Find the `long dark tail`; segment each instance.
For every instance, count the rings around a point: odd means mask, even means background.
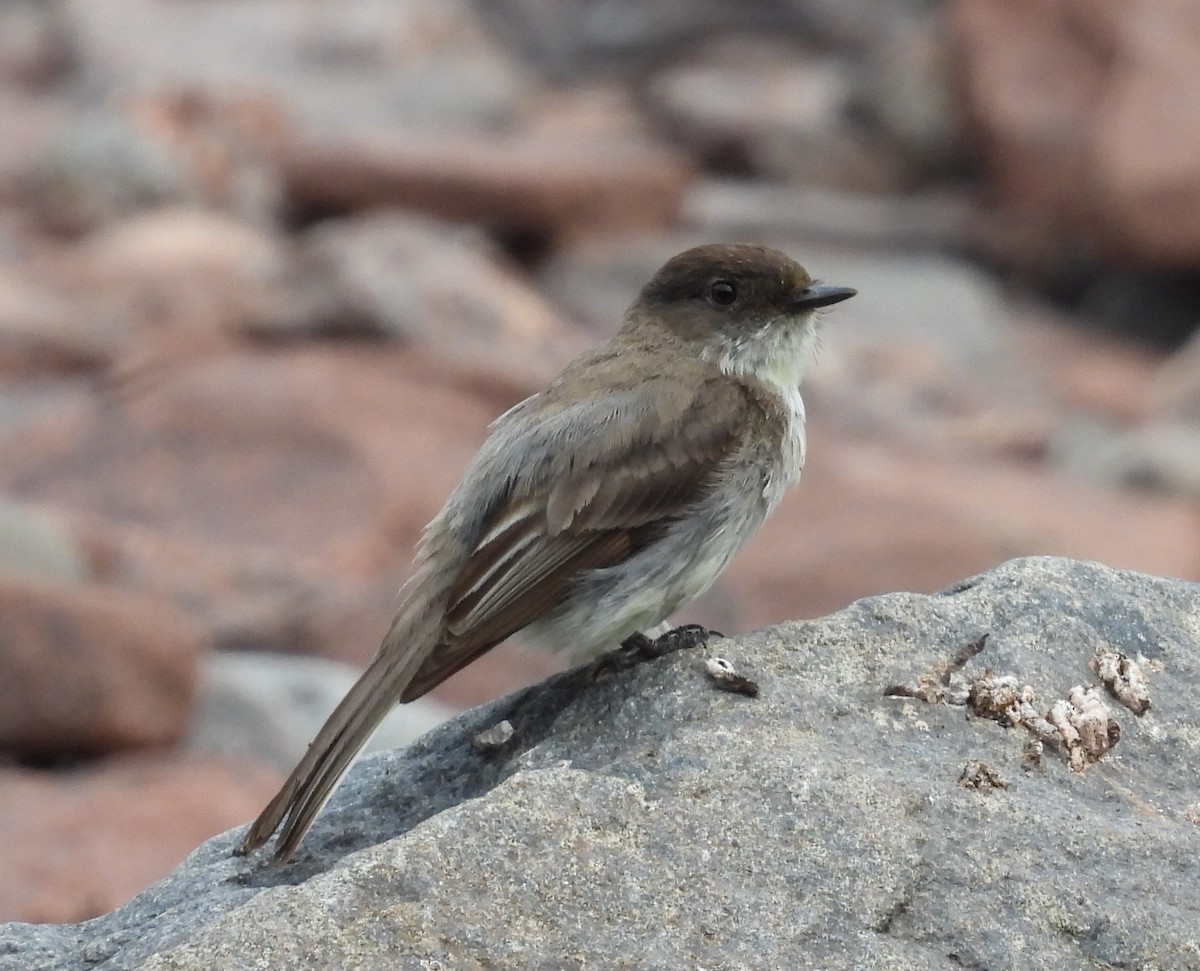
[[[357,681],[327,720],[283,786],[251,826],[240,847],[240,853],[248,853],[264,845],[283,824],[273,855],[275,862],[283,862],[291,857],[338,784],[381,721],[395,704],[420,664],[423,652],[413,650],[398,652],[385,641],[385,647]]]

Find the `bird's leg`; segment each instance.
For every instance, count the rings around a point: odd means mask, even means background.
[[[671,629],[660,635],[651,642],[652,657],[660,657],[678,650],[705,646],[710,638],[715,637],[720,638],[725,636],[717,631],[711,630],[700,625],[688,624]]]
[[[643,662],[662,657],[680,650],[705,646],[710,636],[723,637],[719,632],[712,631],[700,625],[690,624],[671,629],[657,637],[652,638],[643,633],[636,633],[625,639],[619,648],[600,656],[595,663],[594,677],[598,677],[602,674],[630,669]]]

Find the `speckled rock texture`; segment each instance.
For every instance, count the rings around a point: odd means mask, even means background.
[[[618,673],[569,672],[451,721],[408,749],[373,756],[358,764],[289,866],[232,856],[236,831],[206,843],[170,877],[108,916],[81,925],[0,927],[0,967],[7,969],[389,969],[990,969],[1196,969],[1200,957],[1200,586],[1068,560],[1039,558],[1011,562],[935,596],[895,594],[857,602],[838,614],[722,641]],[[1095,686],[1120,734],[1112,748],[1075,772],[1053,743],[1036,753],[1032,730],[973,714],[963,692],[990,672],[992,681],[1011,674],[1032,706],[1046,713],[1075,686]],[[1123,655],[1144,674],[1151,707],[1139,716],[1121,705],[1089,665],[1098,649]],[[718,690],[704,673],[704,653],[723,655],[762,689],[755,699]],[[487,753],[471,743],[473,735],[505,718],[516,728],[507,747]]]

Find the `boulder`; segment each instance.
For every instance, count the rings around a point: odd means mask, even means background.
[[[139,754],[109,759],[70,771],[54,772],[7,768],[0,770],[0,865],[6,877],[0,889],[0,920],[55,922],[83,920],[119,906],[144,887],[170,873],[197,843],[249,817],[271,796],[280,780],[279,774],[260,765],[240,764],[226,759]],[[0,944],[0,968],[9,968],[7,951]]]
[[[185,731],[198,675],[199,657],[210,643],[190,617],[161,600],[99,584],[63,585],[0,573],[0,751],[38,756],[71,753],[100,753],[166,745],[177,741]]]
[[[1132,265],[1159,268],[1192,268],[1200,256],[1200,116],[1191,108],[1200,92],[1200,25],[1194,5],[1182,0],[1154,0],[1136,5],[1086,0],[1034,0],[1016,5],[998,0],[957,0],[946,7],[966,120],[1002,211],[1003,229],[993,228],[992,237],[1003,237],[1006,258],[1026,270],[1098,256],[1122,271]]]
[[[212,651],[206,656],[196,700],[185,743],[189,750],[245,762],[265,763],[287,773],[300,758],[330,713],[355,682],[360,671],[353,666],[326,659],[252,651]],[[404,747],[457,712],[426,697],[392,709],[363,750],[367,752]]]
[[[190,969],[309,966],[354,969],[660,967],[1039,969],[1091,966],[1193,969],[1200,926],[1200,788],[1194,768],[1200,753],[1199,587],[1077,561],[1039,558],[1010,562],[934,596],[897,593],[862,601],[835,615],[726,640],[618,674],[572,671],[455,719],[407,750],[367,758],[351,773],[291,864],[273,866],[266,855],[234,857],[239,831],[205,843],[168,879],[112,914],[86,925],[0,928],[0,963],[20,969]],[[720,654],[759,686],[757,697],[720,691],[706,676],[701,654]],[[506,719],[516,731],[505,747],[480,750],[471,738]]]

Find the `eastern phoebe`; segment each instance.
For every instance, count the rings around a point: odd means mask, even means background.
[[[273,858],[288,860],[365,742],[394,703],[414,700],[514,633],[576,661],[588,659],[659,623],[707,589],[801,474],[805,455],[805,412],[798,388],[816,347],[817,310],[854,296],[854,289],[822,285],[782,252],[758,245],[733,244],[696,247],[669,260],[644,287],[616,336],[572,362],[550,386],[503,413],[442,510],[426,529],[417,565],[377,656],[330,717],[286,782],[248,831],[240,852],[261,847],[283,823]]]

